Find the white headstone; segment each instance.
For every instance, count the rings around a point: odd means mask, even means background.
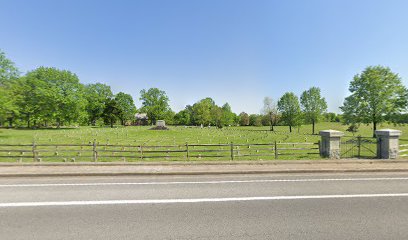
[[[158,127],[165,127],[165,121],[163,120],[157,120],[156,125]]]

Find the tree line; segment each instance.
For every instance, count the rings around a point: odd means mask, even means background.
[[[274,127],[280,125],[288,126],[291,133],[294,128],[298,128],[303,124],[312,124],[311,132],[315,134],[315,124],[322,120],[332,122],[341,122],[355,126],[362,124],[373,124],[373,133],[376,129],[377,125],[385,121],[397,123],[408,123],[407,107],[408,103],[408,90],[402,83],[401,78],[387,67],[379,66],[369,66],[360,74],[355,75],[349,87],[351,95],[346,98],[342,107],[343,114],[327,113],[327,104],[319,88],[313,87],[305,91],[298,97],[292,92],[287,92],[276,101],[269,97],[265,97],[261,114],[234,113],[228,103],[218,106],[212,98],[205,98],[176,113],[170,108],[169,99],[165,92],[157,88],[144,89],[140,91],[141,108],[137,109],[131,95],[121,92],[114,94],[109,86],[101,83],[89,84],[82,84],[77,76],[72,72],[49,67],[40,67],[23,75],[19,72],[14,63],[5,56],[4,52],[0,51],[0,126],[13,126],[40,127],[72,125],[108,125],[112,127],[116,124],[126,125],[134,121],[136,112],[146,113],[150,124],[162,119],[169,124],[203,126],[215,126],[220,127],[236,125],[245,126],[270,126],[270,130],[274,132]]]

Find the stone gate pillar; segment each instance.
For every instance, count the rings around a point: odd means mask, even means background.
[[[397,130],[389,129],[383,129],[379,130],[376,130],[375,132],[377,139],[377,158],[384,159],[395,159],[398,157],[399,145],[399,138],[401,134],[401,131]]]
[[[340,159],[340,139],[344,134],[345,133],[339,131],[333,130],[324,130],[319,132],[321,136],[320,155],[327,158],[334,159]]]

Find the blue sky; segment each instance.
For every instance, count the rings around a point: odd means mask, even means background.
[[[274,1],[252,0],[128,0],[105,1],[77,0],[56,0],[42,1],[0,0],[0,47],[17,65],[23,73],[43,65],[69,70],[77,74],[83,83],[103,82],[111,86],[114,92],[122,91],[131,94],[140,108],[139,93],[141,89],[155,87],[165,90],[169,97],[172,109],[176,111],[205,97],[212,97],[219,106],[228,101],[235,112],[260,113],[264,96],[269,96],[276,100],[288,90],[298,94],[312,86],[320,87],[331,111],[339,112],[338,108],[348,94],[348,85],[353,76],[369,65],[386,65],[402,77],[404,84],[408,86],[408,1],[342,0]]]

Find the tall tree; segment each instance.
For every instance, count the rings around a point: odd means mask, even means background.
[[[118,102],[114,99],[116,98],[110,98],[112,99],[108,99],[105,105],[102,116],[104,120],[105,124],[109,124],[112,129],[114,125],[114,124],[117,120],[119,115],[120,115],[120,108]]]
[[[248,126],[250,122],[249,121],[249,116],[246,112],[242,112],[239,114],[240,120],[239,122],[241,126]]]
[[[282,115],[282,120],[285,124],[289,126],[290,132],[292,132],[292,127],[301,125],[301,112],[298,98],[295,94],[291,92],[287,92],[282,96],[278,102],[278,108]]]
[[[250,115],[249,116],[249,125],[254,126],[262,126],[262,116],[257,114],[252,114]]]
[[[275,127],[278,121],[278,109],[277,105],[273,100],[273,99],[269,97],[265,97],[263,102],[264,104],[262,111],[263,113],[264,114],[268,116],[270,124],[270,130],[273,131],[274,131],[274,125]]]
[[[15,65],[11,60],[7,58],[4,52],[0,49],[0,86],[4,85],[7,82],[14,79],[18,78],[20,73],[16,66]]]
[[[42,93],[46,91],[46,84],[44,81],[25,76],[17,79],[13,87],[13,92],[15,96],[15,102],[19,110],[20,117],[27,121],[27,128],[31,128],[33,121],[36,126],[36,122],[41,120],[41,116],[44,116],[47,111],[46,109],[47,105],[47,100],[43,97]]]
[[[88,123],[94,126],[96,125],[96,121],[102,117],[105,107],[109,100],[113,98],[113,94],[111,90],[110,86],[100,83],[94,83],[96,84],[91,84],[85,85],[85,97],[87,100],[86,110],[88,115]]]
[[[218,127],[218,128],[222,128],[224,126],[223,121],[223,109],[220,107],[216,105],[212,107],[210,111],[211,117],[211,124]]]
[[[326,99],[322,97],[320,93],[320,89],[316,87],[313,87],[306,91],[305,91],[301,94],[300,101],[302,109],[305,119],[308,123],[312,123],[312,134],[315,134],[315,125],[318,121],[322,114],[326,112],[327,110],[327,104],[325,100]]]
[[[155,124],[157,120],[163,119],[167,116],[169,111],[171,111],[169,104],[169,99],[165,92],[157,88],[151,88],[146,91],[145,89],[141,90],[140,95],[141,95],[140,99],[142,103],[141,111],[143,111],[147,113],[148,117],[152,124]]]
[[[408,89],[403,85],[399,76],[391,71],[390,68],[381,66],[369,66],[360,74],[355,75],[349,86],[350,96],[346,97],[343,106],[339,108],[343,111],[343,118],[346,123],[373,123],[373,136],[375,136],[375,131],[379,123],[383,122],[386,117],[406,110],[408,105]]]
[[[232,111],[231,106],[227,103],[225,103],[222,107],[222,125],[224,126],[228,126],[233,124],[234,123],[235,115]]]
[[[176,114],[175,114],[174,118],[175,124],[180,125],[190,125],[191,123],[191,114],[187,108],[186,106],[186,109],[181,110],[181,111]]]
[[[212,118],[211,114],[211,110],[215,105],[216,107],[214,100],[208,97],[208,98],[203,99],[196,103],[192,106],[194,123],[197,124],[207,125],[211,124]]]
[[[127,121],[132,120],[135,116],[137,110],[134,103],[132,96],[128,94],[121,92],[120,92],[114,96],[117,103],[119,110],[118,118],[120,119],[122,125],[124,126],[126,122]]]
[[[39,101],[38,105],[39,115],[43,121],[55,121],[58,128],[65,122],[77,122],[84,110],[85,109],[86,101],[83,96],[83,86],[76,75],[66,70],[61,70],[54,68],[40,67],[26,74],[26,79],[31,85],[33,91]]]
[[[17,113],[18,115],[18,109],[15,102],[15,98],[12,91],[14,81],[18,78],[20,73],[15,65],[11,60],[7,58],[4,52],[0,50],[0,126],[5,120],[9,120],[9,126],[11,126],[14,118]]]

